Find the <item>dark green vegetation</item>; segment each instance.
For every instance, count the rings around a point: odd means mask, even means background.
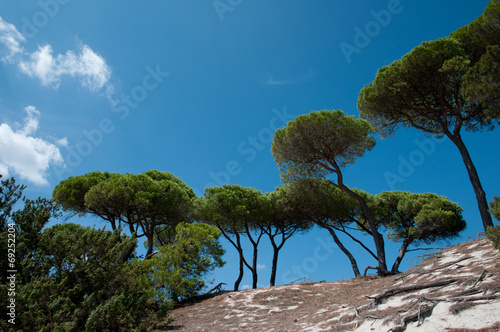
[[[315,201],[313,209],[307,206],[314,199],[301,197],[299,205],[316,212],[315,223],[328,230],[339,247],[349,258],[355,275],[359,275],[359,270],[355,259],[338,238],[335,231],[344,232],[376,258],[378,274],[383,275],[397,272],[401,259],[411,243],[430,242],[455,236],[466,227],[461,215],[461,208],[445,198],[430,194],[392,193],[382,193],[373,197],[361,191],[352,189],[344,182],[343,170],[372,149],[376,142],[372,135],[377,132],[388,137],[400,126],[407,128],[411,127],[438,138],[447,137],[456,145],[462,157],[475,193],[484,229],[492,229],[493,225],[485,194],[476,169],[461,135],[462,129],[469,131],[491,130],[498,124],[500,112],[498,81],[500,77],[500,0],[492,0],[478,19],[453,33],[448,37],[422,43],[400,59],[379,70],[374,81],[363,88],[359,95],[358,106],[361,118],[345,115],[341,110],[313,112],[299,116],[282,129],[276,130],[271,151],[281,171],[282,180],[289,185],[301,180],[300,187],[313,191],[310,197],[322,197],[325,201],[336,200],[342,209]],[[400,253],[390,271],[387,267],[384,240],[381,230],[388,230],[388,237],[402,242]],[[346,232],[348,223],[354,223],[356,228],[372,236],[375,252],[352,236],[352,229]],[[301,189],[299,194],[303,195],[307,190]]]
[[[462,209],[456,204],[444,197],[429,193],[423,194],[417,194],[399,191],[387,191],[374,195],[354,189],[355,193],[364,199],[372,214],[377,231],[386,233],[388,239],[401,244],[398,255],[392,266],[390,273],[398,273],[399,266],[409,247],[425,244],[456,237],[466,226],[461,214]],[[355,199],[325,179],[303,179],[283,186],[284,196],[294,214],[310,220],[320,227],[328,231],[337,245],[348,258],[351,264],[355,276],[361,276],[355,257],[339,239],[338,233],[343,233],[363,248],[367,254],[377,260],[377,255],[355,235],[368,235],[372,236],[372,232],[360,206]]]
[[[491,215],[488,211],[487,199],[474,164],[461,135],[462,130],[471,131],[492,130],[498,123],[500,113],[499,92],[498,82],[500,77],[500,1],[492,0],[482,15],[476,20],[453,33],[448,37],[422,43],[400,59],[379,70],[374,81],[363,88],[359,95],[358,106],[361,117],[368,120],[384,135],[390,135],[399,127],[411,127],[438,138],[446,136],[458,149],[465,165],[476,197],[484,229],[493,225]]]
[[[126,225],[133,237],[146,237],[148,243],[146,257],[150,256],[153,252],[155,241],[161,245],[166,244],[172,236],[171,232],[179,222],[189,221],[195,196],[194,191],[177,177],[170,173],[152,170],[141,174],[125,174],[94,172],[64,180],[55,187],[53,194],[54,201],[61,206],[63,210],[83,214],[93,214],[109,222],[113,230]]]
[[[354,256],[340,242],[335,231],[343,232],[349,236],[378,261],[376,269],[381,276],[398,272],[399,265],[410,244],[421,242],[429,243],[442,239],[455,237],[466,227],[461,215],[461,208],[455,203],[434,194],[414,194],[403,192],[384,192],[374,196],[361,191],[349,188],[343,181],[343,168],[352,163],[375,145],[375,139],[369,135],[374,131],[367,121],[344,115],[342,111],[322,111],[300,116],[289,122],[285,128],[277,130],[272,147],[272,152],[281,170],[283,180],[288,184],[287,193],[291,208],[299,210],[299,214],[329,231],[335,242],[350,260],[355,276],[361,275]],[[399,255],[390,272],[387,267],[383,231],[387,229],[389,238],[402,243]],[[370,235],[375,245],[375,253],[352,235],[356,229]],[[335,181],[328,178],[329,174],[335,174]]]
[[[500,226],[493,227],[491,215],[500,219],[500,200],[497,196],[488,206],[477,172],[461,136],[462,130],[476,131],[493,129],[499,121],[500,0],[492,0],[483,14],[475,21],[444,38],[423,43],[395,62],[379,70],[375,79],[361,91],[358,102],[361,118],[346,115],[341,110],[313,112],[299,116],[275,133],[271,151],[279,167],[284,184],[267,193],[233,184],[207,188],[202,197],[196,197],[192,189],[174,174],[153,170],[140,174],[119,174],[98,171],[66,179],[56,186],[51,200],[43,198],[32,200],[22,197],[24,188],[12,179],[2,180],[0,188],[0,246],[16,249],[1,257],[0,313],[5,319],[10,298],[15,298],[16,306],[15,326],[2,319],[1,330],[36,331],[130,331],[158,327],[169,322],[168,312],[172,304],[202,293],[205,287],[204,275],[224,265],[222,258],[224,251],[219,241],[221,235],[237,250],[239,259],[239,274],[233,288],[238,290],[246,268],[252,273],[252,287],[257,288],[259,244],[268,239],[273,249],[270,285],[275,285],[279,255],[288,239],[313,227],[325,229],[348,259],[355,276],[361,275],[357,259],[343,241],[349,239],[373,258],[379,275],[398,274],[401,261],[410,248],[456,237],[466,226],[460,205],[436,194],[389,191],[373,194],[349,187],[343,177],[346,166],[355,167],[356,160],[372,150],[376,143],[375,134],[391,135],[399,126],[411,127],[440,138],[445,136],[456,145],[463,159],[475,192],[483,224],[495,246],[500,248]],[[105,221],[111,230],[87,228],[69,222],[47,227],[49,221],[63,215],[95,215]],[[388,269],[385,243],[387,239],[400,244],[398,256]],[[6,266],[15,261],[15,294],[9,297],[12,275]],[[136,250],[139,238],[144,238],[145,257],[137,257]],[[245,240],[251,244],[252,255],[244,254]],[[15,233],[15,247],[9,240]]]
[[[239,255],[239,275],[234,285],[234,290],[238,290],[244,274],[245,265],[251,272],[253,280],[252,284],[253,288],[257,287],[258,278],[257,269],[258,246],[264,234],[268,237],[273,248],[273,255],[271,272],[270,285],[274,287],[275,283],[279,252],[287,240],[296,233],[306,231],[311,227],[311,223],[308,219],[294,214],[290,206],[282,201],[284,193],[279,188],[274,192],[265,194],[253,188],[246,188],[236,185],[223,185],[225,186],[206,189],[203,197],[199,200],[198,215],[201,220],[218,227],[224,236],[236,249]],[[242,237],[246,237],[252,243],[253,251],[251,265],[245,258],[242,245]]]
[[[2,255],[1,314],[3,318],[7,317],[7,305],[11,298],[15,299],[15,326],[2,318],[1,330],[32,331],[138,331],[157,326],[161,327],[169,322],[167,314],[173,302],[197,294],[204,286],[203,275],[224,264],[221,258],[224,252],[218,241],[219,233],[217,228],[204,224],[177,223],[169,232],[173,236],[166,245],[154,246],[156,250],[151,259],[143,260],[136,257],[137,238],[123,233],[120,224],[112,230],[94,229],[71,223],[57,224],[51,227],[45,227],[49,220],[61,216],[58,206],[52,201],[41,198],[34,201],[23,198],[24,207],[14,211],[14,206],[22,197],[23,186],[17,185],[13,179],[2,180],[0,193],[1,239],[3,248],[7,248],[8,234],[15,234],[15,254],[12,261],[17,271],[15,275],[15,294],[10,293],[11,274],[7,272],[8,255]],[[143,197],[143,206],[150,206]],[[9,231],[13,227],[15,232]]]
[[[491,241],[494,247],[500,250],[500,226],[496,225],[498,226],[492,227],[494,226],[489,226],[487,230],[487,236]],[[494,200],[488,204],[490,204],[491,211],[490,209],[490,211],[494,217],[498,220],[500,220],[500,197],[494,196]]]
[[[203,276],[208,272],[212,271],[216,268],[222,267],[225,263],[222,259],[224,251],[218,240],[221,232],[216,228],[209,225],[200,223],[192,224],[183,223],[177,225],[174,240],[169,244],[159,247],[157,253],[150,259],[144,262],[137,263],[146,265],[148,273],[148,278],[152,283],[155,289],[159,290],[167,298],[171,299],[176,302],[198,294],[205,286]]]

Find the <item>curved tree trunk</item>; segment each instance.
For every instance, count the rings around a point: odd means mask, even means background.
[[[234,291],[238,291],[239,290],[239,286],[243,278],[244,272],[244,265],[246,262],[244,258],[243,251],[241,244],[240,234],[237,232],[232,233],[235,235],[236,239],[236,243],[232,240],[223,228],[218,225],[217,226],[218,228],[221,232],[224,237],[235,247],[238,252],[239,256],[239,274],[235,282],[234,287]]]
[[[385,248],[384,240],[382,234],[379,233],[377,229],[376,223],[372,214],[366,203],[362,197],[358,195],[355,195],[360,197],[362,200],[358,200],[362,207],[363,212],[368,220],[369,222],[376,249],[378,264],[378,269],[379,275],[385,275],[389,274],[386,263]]]
[[[399,253],[392,267],[391,272],[394,273],[399,273],[399,265],[400,265],[403,258],[406,253],[408,246],[411,244],[412,240],[407,240],[405,239],[399,251]]]
[[[469,153],[460,135],[451,135],[447,137],[456,145],[460,153],[467,170],[469,178],[474,190],[477,202],[483,225],[485,232],[488,226],[493,226],[492,218],[488,208],[488,205],[485,193],[481,183],[476,169],[473,163]]]
[[[377,255],[372,252],[364,243],[357,239],[344,229],[340,229],[335,227],[332,228],[335,230],[337,230],[345,234],[349,237],[355,242],[357,243],[366,251],[376,260],[377,260]],[[371,230],[369,234],[371,237]]]
[[[358,267],[357,262],[354,257],[350,252],[341,242],[333,229],[322,224],[318,223],[319,226],[328,230],[332,237],[334,241],[341,251],[347,256],[350,261],[355,277],[359,277],[361,275]]]
[[[242,280],[244,273],[244,262],[243,253],[240,249],[239,254],[239,274],[237,279],[235,282],[234,287],[234,291],[238,291],[239,290],[239,286]]]
[[[375,246],[377,255],[378,267],[378,274],[383,276],[391,273],[387,269],[384,240],[382,234],[379,233],[377,227],[375,220],[367,204],[363,197],[357,194],[351,190],[340,181],[339,185],[332,183],[352,197],[357,200],[361,207],[364,215],[367,220],[368,220],[374,241]]]
[[[244,268],[245,258],[244,260],[243,250],[241,246],[241,242],[240,235],[237,233],[235,234],[236,238],[236,244],[231,240],[223,233],[230,241],[235,247],[237,249],[239,256],[239,273],[238,277],[235,282],[234,287],[234,291],[238,291],[239,290],[239,286],[243,278],[244,272]]]

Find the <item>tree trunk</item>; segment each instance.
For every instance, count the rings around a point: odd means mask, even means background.
[[[253,252],[252,265],[251,267],[247,265],[247,267],[251,270],[253,282],[252,283],[252,288],[255,289],[257,288],[258,275],[257,270],[258,245],[262,236],[265,233],[261,230],[259,235],[258,235],[256,240],[254,240],[251,234],[251,231],[248,225],[246,223],[245,227],[245,231],[249,239],[253,246]]]
[[[234,287],[234,291],[238,291],[239,290],[239,286],[242,280],[244,273],[244,260],[243,251],[241,247],[241,242],[240,237],[238,233],[236,233],[237,244],[236,248],[239,254],[239,274],[237,279],[235,282]]]
[[[349,237],[355,242],[357,243],[366,251],[376,260],[377,260],[377,255],[372,252],[364,243],[357,239],[344,229],[340,229],[337,227],[332,227],[333,229],[341,232],[345,234]],[[370,229],[369,231],[368,229],[369,233],[367,232],[371,237],[372,235]]]
[[[275,286],[275,282],[276,276],[277,266],[279,250],[277,247],[274,247],[273,253],[272,266],[270,281],[270,286]]]
[[[237,279],[235,282],[234,287],[234,291],[238,291],[239,290],[239,286],[243,277],[244,273],[244,264],[246,264],[243,253],[243,250],[241,246],[241,242],[240,235],[237,231],[233,231],[233,236],[234,234],[236,239],[236,243],[235,243],[226,232],[223,227],[219,226],[221,225],[216,225],[221,232],[224,237],[235,247],[238,252],[239,256],[239,274]]]
[[[148,249],[146,254],[145,259],[149,259],[153,256],[150,255],[153,253],[154,237],[153,233],[148,233],[147,237],[148,241]]]
[[[399,251],[399,253],[392,267],[391,272],[394,273],[399,273],[399,266],[406,252],[409,245],[411,244],[412,240],[407,240],[405,239]]]
[[[363,212],[368,220],[370,225],[374,242],[376,248],[377,258],[379,266],[379,275],[389,275],[387,268],[386,261],[384,240],[382,234],[379,233],[377,229],[376,223],[372,214],[363,198],[359,197],[361,198],[360,203],[362,207]]]
[[[334,230],[329,227],[325,227],[325,226],[321,224],[317,224],[320,226],[328,230],[331,235],[333,238],[335,243],[348,258],[350,261],[355,277],[359,277],[361,275],[358,267],[357,262],[354,257],[350,252],[341,242],[337,236]]]
[[[378,232],[376,223],[374,218],[363,197],[357,194],[351,190],[343,184],[337,184],[338,187],[349,195],[357,200],[361,206],[364,216],[368,220],[374,241],[375,246],[377,255],[378,267],[378,274],[382,276],[390,274],[387,268],[386,261],[384,240],[382,235]]]
[[[257,258],[258,250],[256,245],[254,245],[253,255],[252,268],[252,277],[253,279],[252,288],[255,289],[257,288],[258,281],[257,266]]]
[[[133,236],[135,238],[137,238],[137,228],[135,231],[133,225],[130,221],[129,225],[129,229],[132,237]]]
[[[270,286],[275,286],[275,282],[276,276],[278,257],[280,249],[284,246],[283,245],[285,240],[283,238],[281,245],[277,246],[274,240],[274,236],[269,236],[273,249],[273,255],[271,273],[270,282]]]
[[[485,193],[482,186],[476,169],[474,165],[467,149],[460,135],[453,136],[448,136],[457,147],[460,153],[467,170],[469,177],[471,183],[473,187],[478,205],[484,229],[486,231],[488,226],[493,226],[492,217],[488,210],[488,205]]]
[[[234,291],[238,291],[239,290],[239,286],[242,280],[244,273],[244,260],[242,251],[239,251],[239,274],[237,279],[235,282],[234,287]]]

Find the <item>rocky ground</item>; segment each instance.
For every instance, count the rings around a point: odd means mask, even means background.
[[[455,245],[431,255],[416,267],[401,274],[384,278],[373,277],[359,278],[329,283],[306,283],[233,292],[222,292],[208,298],[176,308],[171,315],[177,319],[172,324],[170,330],[185,331],[328,331],[454,331],[500,331],[500,251],[494,249],[485,238]]]

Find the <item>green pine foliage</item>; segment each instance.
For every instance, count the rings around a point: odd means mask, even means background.
[[[500,226],[496,225],[497,226],[492,226],[488,227],[487,232],[487,237],[492,243],[495,248],[500,250]],[[500,197],[494,196],[493,197],[493,201],[489,202],[490,210],[490,211],[494,217],[498,220],[500,220]]]
[[[493,226],[488,227],[487,232],[487,237],[492,243],[493,247],[500,250],[500,226],[496,225],[496,226],[493,227]]]
[[[158,296],[176,302],[197,295],[205,286],[204,276],[215,269],[221,267],[226,263],[221,259],[225,252],[218,240],[221,233],[216,226],[212,226],[201,223],[189,224],[184,222],[177,225],[175,238],[173,242],[164,246],[157,248],[157,252],[151,259],[138,262],[136,262],[137,266],[141,266],[146,269],[148,278],[156,291]]]
[[[25,330],[32,328],[41,331],[65,331],[69,330],[94,331],[100,330],[117,331],[125,330],[134,331],[153,326],[157,320],[165,317],[157,317],[158,312],[166,313],[165,307],[167,303],[154,297],[154,293],[139,270],[132,269],[131,265],[137,243],[136,239],[125,236],[117,231],[106,231],[69,223],[56,225],[43,231],[33,258],[32,269],[34,277],[25,284],[21,285],[17,299],[20,307],[16,327]]]
[[[33,200],[23,197],[24,186],[16,184],[14,178],[0,181],[0,236],[2,248],[7,248],[8,234],[15,230],[15,294],[4,296],[10,292],[9,273],[2,269],[0,288],[0,312],[3,318],[8,317],[6,309],[11,298],[15,300],[15,325],[4,319],[0,322],[0,331],[95,331],[99,330],[116,331],[130,331],[153,327],[166,318],[168,306],[167,301],[157,298],[143,272],[132,268],[137,242],[135,238],[125,236],[118,231],[108,231],[86,227],[70,223],[58,224],[46,229],[47,222],[61,215],[57,204],[44,198]],[[8,255],[2,255],[1,260],[2,266],[6,268]]]
[[[475,193],[484,229],[493,224],[479,176],[467,147],[462,138],[462,131],[476,132],[494,129],[499,124],[500,114],[500,90],[497,83],[500,78],[500,44],[500,4],[498,0],[492,0],[479,18],[454,32],[448,37],[423,42],[401,58],[379,69],[374,81],[366,85],[361,91],[358,98],[358,107],[361,117],[367,120],[384,136],[390,136],[399,128],[413,128],[437,138],[446,137],[456,146],[464,162]]]
[[[490,209],[490,213],[492,213],[493,217],[498,220],[500,221],[500,197],[494,196],[493,197],[494,201],[489,202]]]

